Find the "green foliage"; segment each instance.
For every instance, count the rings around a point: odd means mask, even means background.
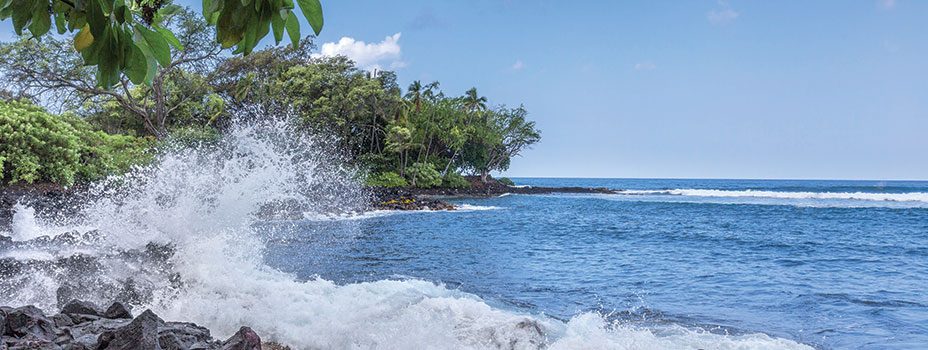
[[[1,101],[0,106],[0,173],[4,182],[9,183],[25,182],[32,183],[37,181],[58,183],[69,185],[74,182],[80,163],[80,139],[71,125],[37,107],[26,102],[9,102]]]
[[[505,185],[510,186],[514,186],[515,184],[512,180],[506,177],[501,177],[503,178],[499,178],[497,181]]]
[[[467,188],[472,186],[464,177],[457,173],[451,172],[444,176],[442,183],[442,186],[450,188]]]
[[[417,163],[419,162],[413,164],[406,170],[407,176],[411,177],[417,187],[424,188],[436,187],[442,184],[442,175],[429,163]]]
[[[74,47],[80,53],[86,65],[97,66],[96,85],[107,90],[119,82],[123,74],[136,84],[151,83],[159,66],[168,67],[172,62],[170,46],[183,49],[175,34],[164,26],[164,22],[179,11],[180,7],[161,0],[108,0],[92,1],[38,0],[1,0],[0,5],[0,21],[11,17],[14,30],[18,36],[27,28],[34,38],[40,39],[51,30],[53,19],[57,33],[75,32]],[[299,23],[293,11],[295,5],[292,0],[203,0],[203,15],[209,24],[216,27],[216,40],[225,48],[238,45],[234,53],[249,54],[273,26],[276,43],[281,41],[284,29],[289,33],[294,46],[299,45]],[[317,35],[321,31],[323,24],[321,5],[318,0],[297,0],[301,10]]]
[[[407,183],[405,179],[397,173],[393,172],[383,172],[372,176],[370,176],[366,179],[365,184],[366,186],[383,187],[393,188],[400,187],[406,187]]]
[[[74,127],[80,140],[80,149],[81,159],[76,178],[81,181],[92,181],[104,178],[111,175],[124,173],[134,166],[147,164],[154,160],[153,148],[156,142],[150,137],[139,138],[133,136],[108,134],[102,131],[94,131],[91,125],[82,120],[71,117],[67,118],[62,117]]]
[[[76,119],[56,116],[48,113],[43,109],[23,101],[0,101],[0,175],[4,183],[19,183],[49,182],[64,185],[70,185],[77,181],[89,181],[126,170],[131,166],[147,159],[147,154],[150,144],[148,140],[122,135],[111,135],[98,131],[93,131],[87,123]]]

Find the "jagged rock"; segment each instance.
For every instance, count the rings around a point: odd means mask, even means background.
[[[218,343],[212,340],[209,330],[191,323],[175,322],[169,322],[159,329],[159,334],[158,339],[162,350],[183,350],[206,349],[214,349],[218,347]]]
[[[260,337],[249,327],[242,327],[237,333],[222,343],[220,350],[262,350]]]
[[[160,346],[158,338],[158,328],[165,322],[150,310],[146,310],[127,325],[120,328],[113,332],[109,331],[100,335],[97,349],[114,350],[160,350]]]
[[[129,307],[122,303],[117,301],[112,304],[104,313],[102,316],[106,318],[113,319],[119,319],[123,318],[127,319],[131,319],[132,317]]]
[[[101,316],[97,306],[90,302],[77,300],[73,300],[62,307],[61,312],[63,314],[75,314],[84,315]]]
[[[7,314],[4,318],[2,327],[4,336],[10,336],[22,339],[27,338],[42,341],[51,342],[56,338],[55,325],[44,314],[41,310],[34,306],[30,305],[14,309]]]
[[[73,319],[69,316],[65,314],[59,314],[52,317],[52,320],[55,326],[60,328],[61,327],[67,327],[75,325]]]
[[[243,327],[234,335],[224,342],[220,342],[212,338],[208,329],[192,323],[180,322],[165,322],[148,309],[133,320],[128,307],[120,302],[115,302],[100,316],[91,315],[99,310],[92,304],[74,299],[62,308],[62,312],[49,318],[33,305],[14,309],[0,305],[0,350],[27,349],[54,350],[255,350],[263,349],[260,338],[251,328]]]

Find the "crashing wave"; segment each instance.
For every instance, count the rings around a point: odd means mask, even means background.
[[[271,203],[294,204],[299,212],[352,212],[365,203],[365,192],[350,180],[356,176],[324,141],[304,137],[284,122],[268,122],[236,127],[217,144],[165,154],[156,165],[96,185],[80,209],[80,214],[60,220],[37,220],[29,208],[19,206],[12,239],[0,240],[0,296],[5,303],[19,305],[34,304],[50,312],[76,297],[102,304],[112,300],[126,301],[138,310],[149,308],[166,319],[191,321],[209,328],[217,338],[233,334],[242,325],[249,325],[265,338],[301,349],[711,349],[811,349],[793,341],[760,334],[737,335],[719,334],[680,326],[644,327],[611,322],[596,314],[583,313],[566,322],[543,316],[493,307],[477,296],[420,279],[390,280],[339,285],[325,279],[302,280],[264,264],[265,241],[302,233],[298,230],[262,232],[255,225]],[[464,210],[497,209],[473,206]]]

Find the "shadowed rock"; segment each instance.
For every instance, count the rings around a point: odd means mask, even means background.
[[[242,327],[237,333],[222,343],[221,350],[262,350],[260,337],[249,327]]]
[[[114,332],[106,332],[100,336],[99,340],[98,349],[114,350],[160,350],[160,345],[158,339],[158,327],[165,323],[150,310],[146,310],[127,325],[118,329]]]
[[[132,317],[129,307],[124,304],[120,302],[115,302],[104,312],[103,317],[113,319],[131,319]]]
[[[49,318],[39,309],[33,306],[27,306],[14,309],[0,305],[0,350],[27,349],[70,350],[224,350],[262,350],[260,337],[248,327],[243,327],[234,335],[222,343],[212,338],[208,329],[192,323],[180,322],[165,322],[149,309],[132,320],[128,305],[116,301],[102,314],[93,304],[75,299],[62,307],[62,312]]]
[[[63,314],[76,314],[85,315],[100,316],[97,306],[90,302],[77,300],[73,300],[62,307],[61,312]]]
[[[7,313],[3,320],[3,336],[16,337],[16,338],[52,342],[56,337],[56,333],[54,323],[46,317],[42,311],[34,306],[30,305],[14,309]]]

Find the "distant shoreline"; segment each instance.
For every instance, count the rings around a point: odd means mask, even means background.
[[[564,193],[593,194],[614,194],[623,191],[602,187],[595,188],[583,187],[510,186],[500,183],[497,179],[489,178],[485,184],[478,176],[464,177],[472,185],[462,188],[452,188],[444,187],[422,188],[409,187],[395,188],[369,187],[373,193],[372,208],[376,210],[421,210],[425,209],[438,210],[453,210],[455,205],[444,200],[448,198],[486,198],[500,196],[506,194],[541,194]]]

